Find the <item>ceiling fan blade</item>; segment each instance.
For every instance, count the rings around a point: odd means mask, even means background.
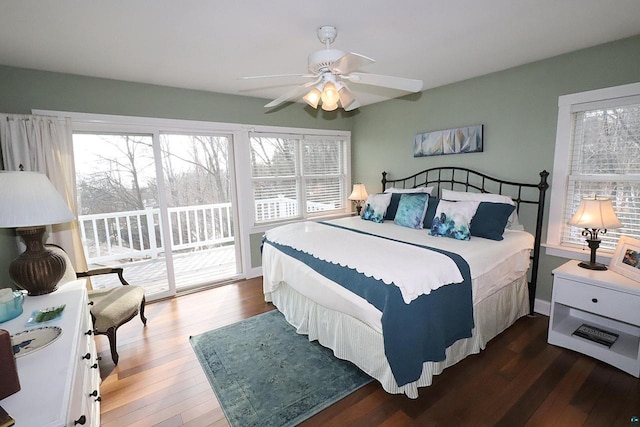
[[[265,108],[269,108],[277,106],[283,103],[300,96],[310,87],[318,83],[322,80],[321,76],[314,81],[306,83],[302,85],[297,86],[264,106]]]
[[[365,56],[355,53],[347,53],[331,64],[329,68],[332,73],[341,74],[348,74],[370,64],[375,63],[375,60]]]
[[[385,87],[410,92],[419,92],[423,86],[423,82],[420,80],[373,74],[365,73],[350,73],[349,75],[341,77],[355,83]]]
[[[356,99],[346,107],[344,107],[344,110],[348,112],[356,109],[360,107],[361,105],[358,101],[357,99]]]
[[[277,74],[273,75],[266,75],[250,76],[240,77],[239,79],[243,80],[262,79],[269,78],[290,77],[294,77],[313,78],[317,77],[317,75],[311,74]]]

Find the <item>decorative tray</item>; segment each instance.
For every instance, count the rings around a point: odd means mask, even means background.
[[[19,332],[11,336],[13,351],[16,358],[24,356],[47,346],[59,338],[62,333],[62,329],[57,326],[45,326]]]

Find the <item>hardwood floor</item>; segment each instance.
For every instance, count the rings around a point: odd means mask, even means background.
[[[374,381],[301,424],[307,426],[628,426],[631,415],[640,415],[640,380],[596,360],[546,343],[548,317],[539,315],[533,318],[523,318],[489,343],[485,351],[469,357],[435,377],[432,386],[420,389],[420,397],[414,400],[384,392]],[[188,337],[273,309],[273,305],[264,303],[260,278],[149,304],[147,308],[148,326],[144,329],[138,317],[118,330],[120,362],[115,369],[110,360],[107,339],[103,336],[96,337],[104,380],[101,389],[102,427],[145,426],[228,426],[226,419],[191,348]]]

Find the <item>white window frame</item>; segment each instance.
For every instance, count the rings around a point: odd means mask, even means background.
[[[548,225],[547,230],[547,237],[545,245],[546,254],[566,258],[588,260],[590,252],[589,248],[578,248],[561,244],[562,230],[564,225],[562,221],[569,179],[571,155],[572,112],[579,108],[581,104],[610,102],[614,104],[618,101],[624,103],[623,98],[640,96],[640,83],[634,83],[561,96],[558,101],[558,117],[553,171],[552,175]],[[613,252],[601,248],[597,253],[597,261],[606,265],[610,262]]]
[[[248,137],[278,138],[289,139],[295,141],[295,174],[288,178],[295,180],[297,185],[298,216],[281,219],[275,219],[270,221],[256,222],[254,214],[251,218],[254,229],[263,229],[286,223],[310,219],[314,220],[346,215],[351,212],[351,203],[347,200],[351,186],[350,177],[350,139],[348,135],[323,133],[305,134],[298,133],[292,134],[258,132],[254,130]],[[307,180],[315,177],[314,175],[306,174],[303,167],[304,159],[304,142],[323,140],[328,137],[342,140],[341,169],[340,173],[332,176],[342,180],[342,189],[341,194],[344,204],[342,208],[322,212],[307,212],[306,207],[307,198],[306,185]],[[251,175],[251,182],[260,181],[267,181],[274,178],[255,178]]]

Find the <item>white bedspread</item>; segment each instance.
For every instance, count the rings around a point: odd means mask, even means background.
[[[291,247],[325,261],[352,268],[361,273],[380,280],[387,284],[394,284],[400,288],[404,300],[407,304],[422,294],[427,294],[443,285],[462,282],[462,277],[454,262],[449,257],[436,252],[414,246],[375,237],[313,222],[299,222],[275,228],[266,233],[266,237],[271,241]],[[363,231],[372,234],[425,246],[438,248],[460,254],[469,264],[472,279],[488,273],[507,259],[520,252],[530,250],[533,246],[533,237],[529,233],[516,231],[506,231],[503,242],[474,237],[468,241],[460,241],[448,238],[430,236],[427,230],[417,230],[399,226],[389,222],[380,224],[362,220],[358,216],[331,221],[334,224]]]

